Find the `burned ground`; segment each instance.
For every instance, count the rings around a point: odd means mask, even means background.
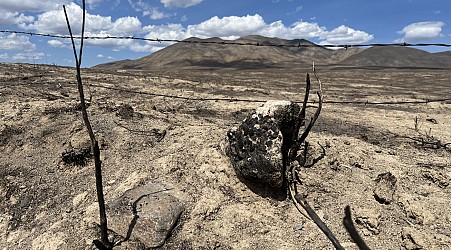
[[[246,70],[195,70],[176,72],[108,72],[87,69],[83,71],[87,97],[92,97],[88,109],[94,130],[100,142],[107,205],[127,190],[145,182],[160,182],[173,189],[169,193],[183,201],[187,207],[177,227],[162,249],[333,249],[331,245],[313,222],[300,215],[290,200],[275,200],[255,194],[237,178],[227,158],[222,154],[220,144],[232,126],[237,126],[250,111],[260,106],[261,102],[225,101],[232,98],[262,100],[278,99],[302,101],[305,75],[310,69],[268,69],[264,71]],[[449,148],[428,148],[411,139],[427,133],[444,142],[451,142],[451,107],[449,102],[435,102],[424,104],[378,105],[332,104],[326,101],[405,101],[446,98],[450,96],[451,72],[442,70],[379,69],[375,70],[317,68],[323,86],[325,101],[321,115],[309,137],[311,157],[316,159],[321,153],[320,143],[327,153],[316,164],[301,171],[302,189],[311,205],[336,235],[345,248],[355,249],[342,224],[345,206],[350,204],[357,227],[370,247],[375,249],[424,248],[438,249],[451,248],[451,213],[450,202],[451,160]],[[88,158],[86,164],[65,164],[61,155],[68,150],[85,148],[89,143],[78,105],[74,69],[39,65],[1,64],[0,69],[0,231],[0,247],[7,249],[93,249],[92,240],[98,237],[94,171],[94,163]],[[396,179],[393,201],[382,205],[375,197],[379,175],[390,172]],[[167,96],[189,97],[176,100]],[[419,120],[415,130],[415,117]],[[131,243],[121,248],[133,247]]]

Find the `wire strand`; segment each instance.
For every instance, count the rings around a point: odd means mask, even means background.
[[[242,99],[231,97],[218,98],[206,97],[188,97],[172,95],[157,93],[151,93],[143,91],[132,90],[123,88],[103,86],[95,84],[87,84],[91,87],[98,88],[102,88],[111,90],[127,92],[136,94],[167,98],[174,99],[179,99],[193,101],[215,101],[236,102],[263,103],[268,100],[246,99]],[[362,101],[344,101],[324,100],[322,104],[340,104],[373,105],[388,105],[423,104],[441,102],[451,102],[451,98],[444,98],[440,99],[431,99],[412,101],[386,101],[382,102]],[[308,103],[315,104],[318,102],[310,101]],[[302,103],[301,101],[297,101],[297,103]]]
[[[248,46],[271,47],[303,48],[308,47],[316,47],[339,48],[344,48],[373,47],[395,46],[414,47],[436,46],[441,47],[451,47],[451,44],[441,43],[378,43],[356,44],[324,44],[320,45],[313,43],[284,44],[258,43],[251,43],[228,41],[217,41],[195,40],[164,39],[154,38],[149,38],[130,36],[84,36],[83,39],[92,40],[104,40],[108,39],[125,40],[137,40],[160,43],[165,42],[199,44],[206,44],[229,45]],[[70,35],[61,35],[49,34],[30,32],[10,30],[0,30],[0,33],[21,34],[25,35],[46,37],[64,39],[70,39]],[[81,36],[74,36],[73,39],[81,39]]]

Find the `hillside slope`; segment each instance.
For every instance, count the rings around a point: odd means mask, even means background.
[[[320,65],[334,65],[350,67],[417,68],[451,68],[451,57],[448,52],[433,53],[413,48],[395,46],[391,47],[373,47],[366,49],[353,48],[332,50],[315,44],[305,39],[290,40],[253,35],[244,37],[231,41],[214,38],[203,39],[197,38],[190,38],[182,42],[174,44],[147,56],[134,60],[125,60],[94,66],[98,69],[137,69],[141,70],[158,69],[217,68],[254,69],[266,68],[309,67],[314,62]],[[252,46],[256,44],[263,46]]]

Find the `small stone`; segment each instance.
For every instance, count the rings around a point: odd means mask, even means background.
[[[358,208],[356,208],[355,219],[356,224],[364,228],[364,230],[362,230],[363,235],[376,235],[380,233],[379,226],[381,214],[378,212],[372,209]]]
[[[402,229],[401,237],[402,239],[402,245],[405,249],[410,250],[423,249],[428,246],[430,246],[427,236],[421,233],[414,228],[410,227],[406,227]]]
[[[298,231],[303,229],[304,225],[305,224],[299,224],[293,227],[293,229],[294,231]]]
[[[125,238],[128,234],[131,239],[142,243],[148,248],[153,248],[162,246],[177,223],[181,214],[184,209],[184,205],[176,198],[166,192],[167,189],[161,184],[152,183],[134,188],[127,191],[119,198],[109,205],[107,210],[109,227],[111,229]]]
[[[389,172],[379,174],[375,181],[376,181],[376,185],[373,191],[374,196],[375,198],[379,203],[388,205],[389,204],[393,201],[396,188],[396,184],[397,180],[395,176]]]

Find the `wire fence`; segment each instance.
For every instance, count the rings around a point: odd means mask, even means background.
[[[148,38],[129,36],[84,36],[83,39],[100,40],[112,39],[129,40],[136,40],[161,43],[164,42],[185,43],[192,44],[211,44],[226,45],[249,46],[274,47],[302,48],[305,47],[319,47],[342,48],[346,49],[356,47],[391,46],[420,47],[428,46],[451,47],[451,44],[439,43],[379,43],[357,44],[326,44],[320,45],[313,43],[283,44],[261,43],[250,43],[231,41],[188,40],[168,39]],[[195,101],[215,101],[238,102],[248,102],[263,103],[268,100],[243,99],[232,97],[217,98],[201,97],[187,97],[174,95],[151,93],[143,91],[139,91],[122,88],[102,86],[95,84],[88,84],[89,87],[101,88],[144,95],[186,100]],[[362,105],[394,105],[417,104],[424,104],[438,102],[446,103],[451,102],[451,98],[441,98],[437,99],[427,99],[408,101],[349,101],[327,100],[322,101],[325,104],[339,104]],[[25,35],[63,39],[70,39],[70,35],[59,35],[10,30],[0,30],[0,33],[20,34]],[[74,39],[81,39],[81,36],[74,36]],[[312,104],[316,102],[308,102]]]
[[[268,100],[248,99],[243,99],[232,97],[215,98],[209,97],[190,97],[173,95],[157,93],[152,93],[143,91],[133,90],[122,88],[106,86],[95,84],[88,84],[89,87],[109,89],[110,90],[125,92],[136,94],[174,99],[178,99],[190,101],[212,101],[235,102],[262,103],[264,103]],[[323,100],[323,104],[333,104],[368,105],[400,105],[413,104],[411,105],[419,104],[436,103],[440,103],[451,102],[451,98],[440,98],[436,99],[428,99],[408,101],[384,101],[380,102],[376,101],[347,101],[327,100]],[[315,101],[310,101],[307,103],[315,104]],[[301,101],[296,103],[302,103]]]
[[[429,46],[446,47],[451,47],[451,44],[441,43],[405,43],[407,42],[399,43],[373,43],[351,44],[323,44],[319,45],[314,43],[304,43],[300,42],[297,44],[291,44],[257,43],[246,42],[228,41],[193,40],[187,39],[183,40],[175,39],[169,39],[149,38],[130,36],[84,36],[83,39],[94,40],[105,40],[109,39],[124,40],[136,40],[161,43],[164,42],[183,43],[194,44],[207,44],[226,45],[249,46],[274,47],[300,48],[309,47],[345,48],[374,47],[396,46],[415,47],[425,47]],[[70,35],[61,35],[38,33],[21,31],[7,30],[0,30],[0,33],[20,34],[24,35],[44,37],[63,39],[70,39]],[[73,39],[81,39],[81,36],[74,36]]]

